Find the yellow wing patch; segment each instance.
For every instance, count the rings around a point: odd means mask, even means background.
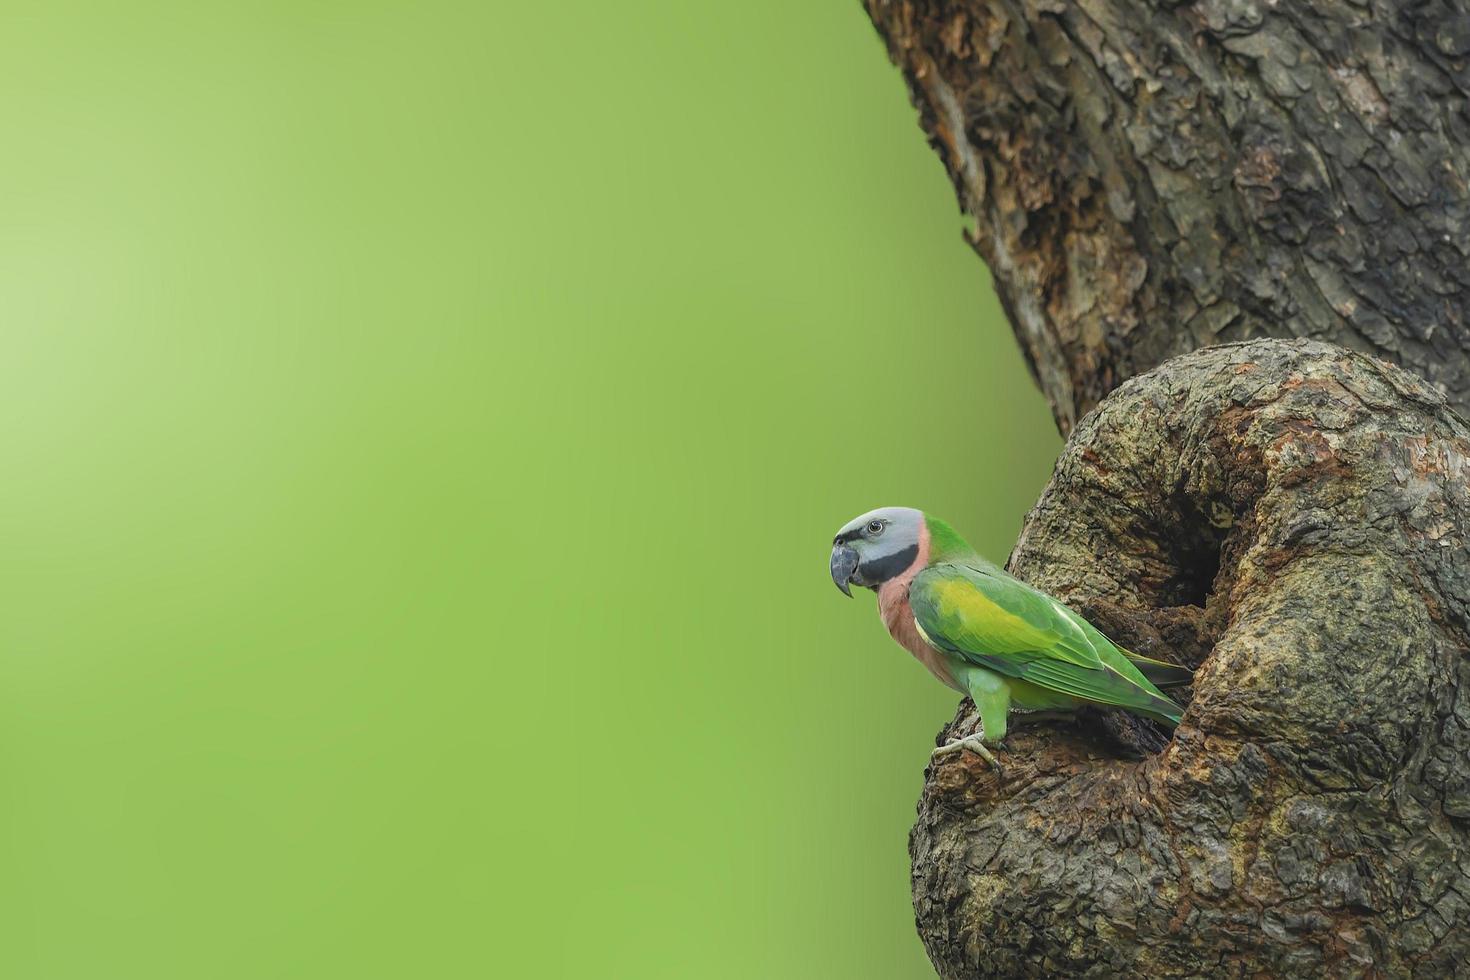
[[[1049,645],[1048,639],[1031,624],[1002,608],[967,580],[944,580],[936,583],[940,613],[947,617],[953,617],[969,629],[990,636],[1029,637],[1039,645]]]
[[[1038,593],[1018,591],[1019,600],[1033,595],[1048,623],[1038,625],[1005,607],[991,597],[984,585],[972,576],[964,575],[936,580],[932,585],[934,608],[939,618],[931,630],[970,652],[995,655],[1041,653],[1091,669],[1102,667],[1096,650],[1066,610],[1055,600]],[[1016,581],[1013,587],[1023,591],[1027,587]],[[997,587],[1005,587],[1007,583],[999,581]]]

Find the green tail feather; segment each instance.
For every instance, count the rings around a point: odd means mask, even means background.
[[[1161,688],[1184,686],[1192,682],[1193,676],[1192,671],[1177,665],[1145,657],[1126,651],[1121,651],[1130,663],[1138,669],[1151,683]]]
[[[1130,708],[1130,710],[1164,724],[1172,728],[1177,726],[1182,716],[1182,710],[1177,704],[1166,698],[1151,697],[1149,707],[1141,708]]]

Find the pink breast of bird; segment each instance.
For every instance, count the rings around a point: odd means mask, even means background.
[[[904,572],[880,586],[878,593],[878,607],[885,626],[894,640],[907,650],[941,682],[963,693],[963,689],[955,682],[941,654],[921,636],[915,623],[909,601],[909,590],[912,580],[928,563],[930,540],[929,529],[921,524],[917,554],[914,561]]]

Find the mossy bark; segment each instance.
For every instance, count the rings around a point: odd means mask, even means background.
[[[1465,0],[1194,0],[865,0],[866,7],[907,81],[923,127],[948,169],[964,211],[975,218],[970,240],[989,266],[1016,333],[1064,434],[1113,387],[1177,354],[1212,344],[1261,336],[1321,338],[1397,362],[1441,387],[1462,414],[1470,407],[1470,7]]]
[[[1012,732],[999,776],[973,755],[930,766],[911,840],[915,909],[921,935],[941,976],[1451,976],[1470,969],[1470,556],[1470,428],[1429,384],[1382,361],[1318,342],[1261,340],[1189,353],[1121,386],[1075,429],[1011,556],[1012,572],[1074,605],[1119,643],[1199,668],[1183,722],[1160,753],[1164,733],[1127,715],[1105,714]],[[963,730],[964,707],[946,735]]]

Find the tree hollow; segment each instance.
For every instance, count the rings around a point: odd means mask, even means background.
[[[929,767],[910,844],[916,919],[932,961],[943,977],[1042,975],[1458,975],[1470,954],[1470,607],[1470,560],[1465,536],[1470,506],[1470,429],[1434,387],[1383,361],[1313,341],[1260,340],[1187,353],[1119,387],[1076,427],[1011,556],[1010,571],[1075,606],[1121,645],[1199,668],[1183,722],[1172,736],[1126,715],[1099,712],[1071,724],[1016,728],[1008,740],[1003,778],[968,754]],[[967,705],[944,734],[957,732]]]

